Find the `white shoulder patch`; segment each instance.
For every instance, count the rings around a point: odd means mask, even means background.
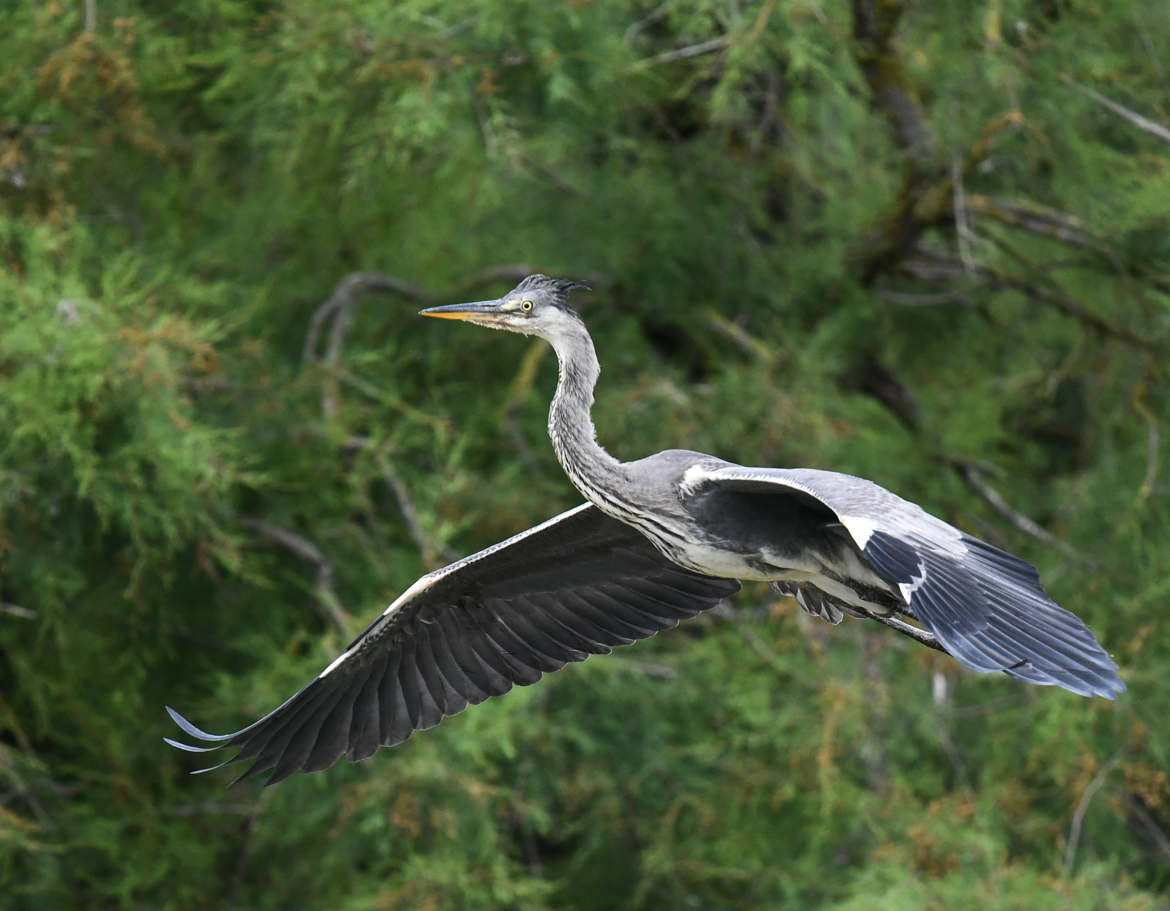
[[[839,515],[840,523],[844,526],[856,543],[859,548],[864,549],[870,538],[876,529],[876,524],[870,519],[863,517],[844,515]]]
[[[680,493],[685,496],[690,495],[704,481],[711,477],[711,473],[701,465],[693,465],[684,472],[680,485]]]

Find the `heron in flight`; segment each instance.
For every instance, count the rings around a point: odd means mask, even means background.
[[[220,736],[202,731],[168,706],[170,717],[199,746],[168,739],[173,746],[193,752],[240,748],[226,763],[255,760],[241,779],[267,772],[268,785],[299,771],[323,770],[343,753],[354,762],[466,708],[566,665],[669,629],[739,591],[741,580],[765,580],[808,612],[836,625],[846,616],[874,619],[981,672],[1000,672],[1034,684],[1056,685],[1085,696],[1115,697],[1126,689],[1113,662],[1081,620],[1049,599],[1032,565],[965,533],[868,480],[823,470],[746,467],[695,451],[669,450],[632,462],[617,461],[598,444],[590,414],[600,367],[590,335],[568,300],[577,283],[532,274],[501,299],[428,308],[421,314],[539,337],[555,348],[560,375],[549,413],[548,430],[559,463],[587,502],[417,580],[312,681],[275,710],[241,731]]]

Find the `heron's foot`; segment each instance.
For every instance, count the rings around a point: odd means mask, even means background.
[[[918,626],[899,619],[894,616],[883,616],[870,614],[873,619],[926,646],[949,654],[932,633]]]

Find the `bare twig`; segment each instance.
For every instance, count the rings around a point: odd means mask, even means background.
[[[294,532],[251,517],[241,517],[241,523],[316,567],[316,579],[317,607],[322,616],[344,633],[348,627],[348,616],[333,588],[333,568],[331,563],[310,540]]]
[[[335,317],[335,324],[331,333],[326,359],[334,364],[339,357],[352,312],[362,294],[372,291],[394,293],[407,298],[429,303],[435,300],[432,296],[410,283],[384,272],[353,272],[338,282],[330,298],[315,311],[311,319],[303,350],[302,362],[306,364],[316,360],[319,337],[325,323],[330,317]],[[344,318],[340,327],[336,326],[336,318],[344,314]]]
[[[957,460],[948,460],[968,485],[1002,516],[1008,520],[1016,529],[1062,552],[1079,560],[1089,559],[1066,542],[1054,536],[1035,521],[1012,507],[997,489],[991,486],[983,477],[981,472],[969,462]]]
[[[495,155],[498,145],[495,133],[492,127],[480,93],[474,93],[472,100],[472,106],[477,119],[484,145],[485,156],[490,159]]]
[[[1092,799],[1104,784],[1108,776],[1113,770],[1121,759],[1123,751],[1119,749],[1097,772],[1082,793],[1074,812],[1070,828],[1069,836],[1064,859],[1064,866],[1066,870],[1070,870],[1073,864],[1081,836],[1084,818]]]
[[[1144,804],[1138,797],[1130,794],[1128,802],[1132,814],[1141,824],[1145,832],[1153,842],[1162,858],[1170,863],[1170,839]]]
[[[471,27],[475,24],[479,17],[478,15],[473,15],[465,19],[450,26],[442,27],[441,23],[434,23],[439,29],[432,37],[437,40],[445,40]]]
[[[904,156],[905,167],[894,210],[848,256],[859,272],[862,286],[871,287],[880,274],[896,266],[913,248],[917,240],[926,229],[948,217],[951,209],[951,188],[944,164],[939,160],[935,135],[907,72],[894,38],[899,22],[909,4],[903,0],[852,0],[853,54],[868,86],[872,105],[886,120],[894,144]]]
[[[975,275],[983,285],[1016,290],[1033,299],[1047,303],[1099,335],[1116,339],[1146,351],[1158,350],[1159,344],[1155,341],[1140,337],[1130,331],[1114,325],[1062,292],[1042,286],[1027,279],[978,262],[975,266]],[[919,246],[915,249],[913,257],[901,260],[900,267],[905,273],[921,280],[932,282],[949,282],[964,278],[966,274],[963,264],[955,260],[940,256]],[[1025,267],[1037,268],[990,233],[991,240]]]
[[[966,296],[958,292],[917,293],[901,292],[885,289],[880,289],[876,292],[878,297],[896,304],[909,307],[928,307],[945,305],[955,303],[967,305],[968,301]]]
[[[447,545],[438,543],[427,533],[418,517],[418,511],[405,485],[394,470],[384,451],[378,451],[371,456],[377,465],[389,490],[396,500],[407,526],[408,531],[418,547],[423,562],[430,566],[436,565],[439,557],[446,562],[454,562],[462,555]],[[355,453],[372,448],[374,440],[363,436],[351,436],[345,445],[347,452]]]
[[[87,33],[92,33],[96,30],[98,13],[96,0],[85,0],[84,5],[84,31]]]
[[[643,18],[635,21],[629,25],[623,34],[623,43],[630,46],[637,32],[657,22],[668,14],[672,5],[671,0],[666,0]]]
[[[616,666],[639,672],[648,676],[659,679],[672,680],[677,679],[679,673],[673,668],[665,665],[626,658],[623,654],[618,661]]]
[[[50,823],[51,817],[32,789],[17,770],[14,763],[8,762],[5,766],[5,774],[16,784],[16,791],[7,792],[14,797],[23,800],[44,827]],[[7,793],[4,800],[7,802]]]
[[[852,0],[852,24],[854,39],[854,54],[870,89],[873,104],[886,118],[896,144],[908,157],[915,176],[936,170],[935,151],[935,138],[920,102],[913,92],[894,39],[899,22],[909,4],[903,0]]]
[[[1102,106],[1131,123],[1139,129],[1165,142],[1170,144],[1170,129],[1149,119],[1101,94],[1093,89],[1075,82],[1065,76],[1064,81],[1072,87],[1077,89]]]
[[[515,161],[538,178],[552,185],[567,195],[577,198],[585,198],[587,194],[580,188],[570,182],[548,166],[522,155],[518,155]]]
[[[1158,350],[1157,342],[1139,336],[1106,320],[1067,295],[1059,284],[1046,276],[1048,282],[1052,287],[1045,287],[1020,277],[1009,275],[999,270],[988,270],[998,284],[1020,290],[1037,300],[1045,301],[1099,334],[1124,341],[1133,346],[1148,350]],[[1011,244],[990,231],[988,236],[1002,252],[1032,274],[1042,271]]]
[[[395,277],[380,273],[353,273],[341,282],[335,290],[333,298],[337,300],[334,319],[324,360],[331,366],[339,361],[353,312],[362,294],[371,291],[390,292],[416,301],[433,302],[431,296],[415,286]]]
[[[432,568],[439,562],[438,558],[449,563],[459,559],[460,554],[447,545],[436,542],[424,529],[419,519],[417,510],[405,485],[396,474],[387,457],[382,453],[377,453],[375,459],[386,483],[397,502],[409,532],[419,549],[424,563]]]
[[[855,390],[870,397],[887,409],[908,431],[917,432],[920,424],[920,407],[917,398],[893,370],[871,351],[861,353],[839,377],[839,381],[847,388]]]
[[[0,602],[0,612],[6,613],[24,619],[35,619],[37,616],[37,612],[31,609],[12,603],[4,602]]]
[[[323,381],[321,406],[324,416],[329,419],[336,415],[339,405],[336,376],[333,371],[339,363],[355,310],[363,295],[371,292],[388,293],[429,306],[443,299],[462,299],[478,287],[500,281],[517,281],[538,269],[526,264],[505,264],[488,267],[467,277],[446,294],[433,294],[398,277],[380,272],[353,272],[339,281],[330,297],[313,312],[306,335],[302,353],[302,363],[308,365],[317,360],[321,336],[329,325],[326,349],[321,359],[330,370]],[[596,274],[579,275],[582,280],[596,284],[604,281],[604,277]]]
[[[728,319],[712,308],[708,308],[705,313],[708,324],[715,332],[753,356],[768,366],[774,366],[777,359],[775,353],[763,342],[749,333],[736,323]]]
[[[369,291],[392,293],[417,301],[431,303],[434,299],[423,290],[397,277],[377,272],[355,272],[348,275],[337,284],[331,297],[314,312],[306,337],[302,358],[305,365],[316,359],[319,336],[327,319],[333,318],[324,360],[331,369],[339,362],[354,311],[362,296]],[[329,419],[336,415],[339,405],[336,377],[331,370],[323,379],[321,405],[324,416]]]
[[[951,180],[952,190],[952,205],[957,243],[960,259],[968,276],[973,278],[975,266],[970,250],[970,240],[974,237],[968,219],[968,209],[965,198],[961,161],[956,150],[952,154]]]
[[[1157,290],[1170,293],[1170,281],[1150,268],[1150,264],[1139,259],[1129,259],[1103,239],[1095,235],[1074,216],[1030,201],[1020,202],[976,194],[967,197],[968,209],[977,216],[994,220],[1072,246],[1094,251],[1105,257],[1119,273],[1136,272],[1142,274]]]
[[[731,42],[730,37],[724,36],[662,53],[638,61],[634,64],[634,68],[644,68],[691,58],[721,50],[729,46]]]
[[[973,794],[973,786],[962,753],[951,732],[951,723],[955,716],[949,693],[949,682],[947,676],[937,670],[932,676],[932,700],[934,704],[936,721],[935,726],[939,740],[950,760],[957,780],[962,788],[969,795]]]
[[[1154,490],[1158,472],[1159,464],[1160,434],[1157,420],[1144,402],[1145,384],[1143,383],[1135,390],[1132,400],[1133,407],[1145,421],[1147,425],[1147,465],[1145,474],[1138,490],[1138,504],[1143,504],[1150,496]]]
[[[1117,260],[1112,250],[1102,241],[1095,237],[1072,215],[1031,202],[1019,202],[977,194],[968,197],[967,203],[970,210],[977,215],[989,218],[1074,246],[1089,248],[1105,254],[1112,260]]]

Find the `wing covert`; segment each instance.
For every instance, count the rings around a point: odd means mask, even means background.
[[[242,779],[268,772],[267,785],[297,772],[322,770],[344,753],[353,762],[370,756],[379,746],[399,744],[415,731],[432,727],[445,717],[520,685],[534,684],[544,674],[672,627],[738,591],[738,581],[700,576],[665,560],[639,533],[584,503],[516,536],[420,578],[311,682],[272,712],[240,731],[220,736],[199,729],[168,706],[167,711],[187,736],[205,745],[196,746],[169,739],[171,745],[194,753],[236,746],[240,752],[219,766],[254,759]]]
[[[1049,598],[1033,565],[963,532],[870,481],[846,475],[812,469],[768,469],[725,465],[698,472],[688,479],[691,492],[700,493],[708,485],[743,491],[785,490],[801,500],[815,502],[835,516],[874,571],[898,593],[908,609],[958,661],[979,672],[1001,671],[1036,684],[1057,685],[1082,695],[1113,698],[1125,690],[1114,663],[1082,621]]]

